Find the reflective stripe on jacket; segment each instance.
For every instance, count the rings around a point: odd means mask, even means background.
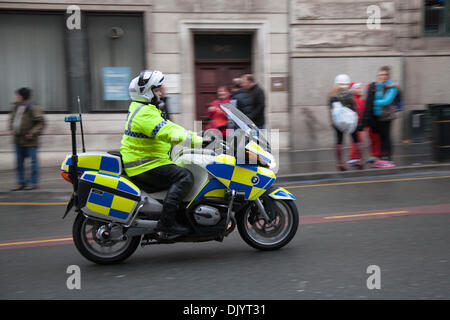
[[[121,146],[120,150],[124,164],[126,174],[129,176],[134,176],[163,165],[173,164],[170,158],[171,145],[187,143],[189,147],[199,146],[202,142],[202,138],[178,125],[163,118],[160,110],[153,105],[148,105],[132,102],[130,106],[124,134],[122,138]]]

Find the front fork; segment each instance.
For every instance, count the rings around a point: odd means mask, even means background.
[[[255,200],[255,202],[258,208],[260,214],[265,221],[266,223],[270,223],[273,219],[270,218],[263,205],[260,199],[259,198]]]
[[[275,219],[275,215],[273,206],[274,204],[272,199],[270,198],[269,193],[266,192],[264,195],[257,199],[252,201],[255,205],[258,212],[258,216],[262,219],[267,223],[271,223]],[[244,194],[240,192],[236,192],[235,190],[228,191],[229,202],[227,216],[227,226],[229,222],[231,215],[234,202],[236,197],[242,201],[244,197]],[[264,206],[262,201],[260,200],[264,200]],[[253,204],[250,205],[253,206]]]

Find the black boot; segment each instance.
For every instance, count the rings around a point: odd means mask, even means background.
[[[163,216],[159,221],[156,228],[155,232],[162,232],[172,234],[178,234],[183,235],[189,233],[189,229],[177,223],[175,218],[178,211],[178,208],[174,206],[166,206],[163,210]]]

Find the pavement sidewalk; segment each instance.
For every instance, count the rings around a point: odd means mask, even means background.
[[[394,151],[396,167],[388,169],[373,169],[367,166],[364,170],[357,170],[347,166],[351,170],[344,172],[337,172],[334,149],[327,149],[279,152],[279,169],[275,184],[279,185],[296,183],[300,184],[315,181],[338,181],[344,179],[383,176],[398,174],[432,173],[450,171],[450,162],[439,163],[433,160],[430,143],[419,143],[415,144],[403,144],[394,146]],[[39,188],[35,190],[10,192],[10,190],[16,181],[16,173],[12,170],[0,170],[1,183],[0,188],[0,202],[12,201],[16,202],[38,200],[67,201],[73,186],[61,178],[59,166],[50,166],[42,167],[40,171]],[[348,147],[344,152],[344,159],[347,159]]]

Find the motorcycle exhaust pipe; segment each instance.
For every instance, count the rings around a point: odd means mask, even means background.
[[[131,237],[147,234],[154,233],[157,225],[158,221],[136,219],[126,232],[126,236]]]
[[[146,220],[136,219],[133,224],[132,227],[139,228],[151,229],[155,229],[157,225],[158,221],[150,220]]]

